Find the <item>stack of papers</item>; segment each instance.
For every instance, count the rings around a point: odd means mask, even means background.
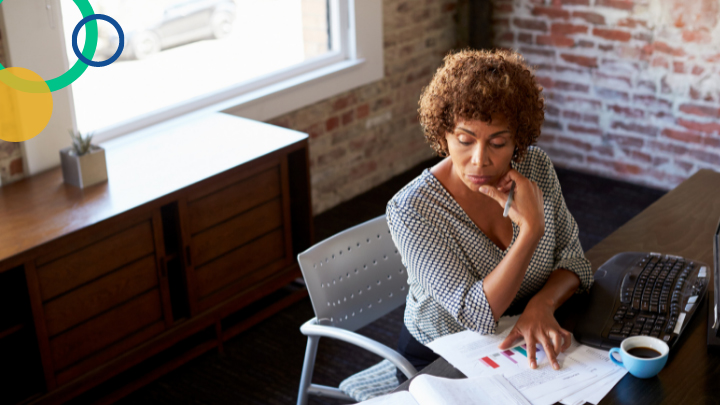
[[[361,403],[365,405],[442,405],[449,404],[476,405],[531,405],[501,374],[489,376],[464,379],[448,379],[424,374],[413,379],[409,386],[409,390],[382,396]]]
[[[451,364],[469,377],[485,377],[495,375],[503,375],[532,405],[549,405],[559,402],[565,405],[583,404],[588,402],[596,405],[628,371],[624,368],[617,366],[610,361],[607,351],[593,348],[577,343],[574,339],[569,349],[556,357],[561,367],[558,371],[553,369],[540,344],[537,348],[537,369],[530,369],[527,358],[527,348],[523,341],[507,351],[498,348],[517,321],[517,317],[501,318],[495,335],[483,335],[470,331],[466,331],[436,339],[427,346],[443,357]]]

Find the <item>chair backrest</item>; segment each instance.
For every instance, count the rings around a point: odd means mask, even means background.
[[[354,331],[381,317],[404,303],[408,292],[407,273],[401,261],[401,257],[393,241],[384,215],[378,217],[337,234],[317,244],[297,256],[310,296],[317,319],[320,323]]]

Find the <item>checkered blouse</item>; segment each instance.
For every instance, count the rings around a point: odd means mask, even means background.
[[[519,232],[518,226],[513,222],[513,239],[504,252],[477,227],[439,181],[427,170],[398,192],[387,205],[387,219],[393,239],[408,270],[409,291],[404,319],[409,332],[423,345],[439,337],[468,329],[484,334],[494,333],[497,326],[483,289],[483,280],[500,262],[514,244]],[[513,168],[526,177],[537,182],[544,195],[545,234],[540,241],[518,292],[511,305],[530,298],[543,287],[550,274],[558,268],[570,270],[579,276],[581,284],[577,292],[588,291],[593,281],[590,263],[584,256],[578,237],[578,226],[566,206],[554,168],[548,156],[538,147],[530,147],[522,163],[512,163]]]

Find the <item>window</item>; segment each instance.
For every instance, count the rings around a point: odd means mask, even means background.
[[[106,67],[90,67],[70,88],[54,92],[55,109],[50,124],[39,136],[23,144],[28,172],[32,174],[58,164],[58,150],[70,144],[67,130],[96,131],[96,139],[100,142],[187,114],[229,110],[234,114],[260,120],[266,120],[383,77],[381,0],[93,0],[95,13],[107,14],[118,21],[126,35],[125,48],[119,60]],[[46,79],[58,76],[77,60],[71,48],[71,33],[82,17],[72,0],[45,0],[51,5],[46,14],[37,14],[41,9],[21,0],[5,0],[0,7],[10,66],[21,66],[34,70]],[[109,23],[98,21],[100,36],[95,61],[107,59],[117,48],[117,32]],[[83,28],[78,38],[80,49],[85,41]],[[36,21],[20,23],[22,18]]]

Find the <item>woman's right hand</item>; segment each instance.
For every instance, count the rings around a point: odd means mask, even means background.
[[[543,199],[543,193],[535,182],[530,180],[522,175],[514,169],[510,169],[498,182],[496,187],[488,186],[483,186],[479,188],[480,192],[485,194],[493,199],[504,209],[513,180],[516,184],[513,201],[510,208],[508,215],[512,221],[520,227],[521,232],[528,232],[539,240],[544,233],[545,229]]]

